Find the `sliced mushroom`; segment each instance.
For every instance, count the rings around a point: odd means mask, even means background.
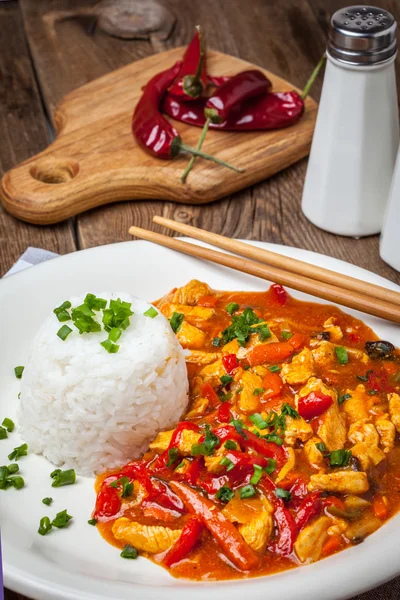
[[[365,347],[365,351],[371,359],[387,359],[391,357],[395,349],[394,345],[387,341],[379,340],[377,341],[366,342]]]

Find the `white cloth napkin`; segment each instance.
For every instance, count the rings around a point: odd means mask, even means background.
[[[53,252],[49,251],[39,248],[32,247],[28,247],[27,249],[9,271],[4,275],[5,277],[23,270],[27,268],[45,261],[58,257],[59,255]]]

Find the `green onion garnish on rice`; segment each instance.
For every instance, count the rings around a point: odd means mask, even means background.
[[[107,352],[111,354],[113,353],[117,353],[119,349],[120,346],[116,344],[107,339],[99,344],[104,347],[107,351]]]
[[[66,325],[64,325],[58,330],[57,335],[61,340],[65,341],[69,334],[72,333],[72,329],[68,326]]]
[[[112,342],[117,342],[121,335],[122,334],[122,330],[120,328],[114,327],[110,330],[108,337],[108,341],[109,340]]]
[[[76,480],[76,474],[74,469],[70,469],[63,471],[60,469],[56,469],[49,475],[53,480],[52,487],[59,487],[74,484]]]
[[[89,293],[85,296],[84,303],[85,304],[91,309],[95,311],[98,311],[102,309],[106,308],[107,302],[107,300],[97,297],[93,294]]]
[[[14,429],[15,425],[13,421],[11,419],[7,418],[5,418],[2,423],[2,427],[4,427],[10,434]]]
[[[145,317],[146,316],[151,318],[155,318],[158,314],[157,310],[152,306],[150,308],[143,313]]]
[[[14,368],[14,372],[17,379],[21,379],[24,370],[24,366],[18,366]]]
[[[58,307],[53,310],[54,314],[58,317],[57,318],[60,322],[64,322],[69,320],[72,318],[71,317],[68,311],[71,307],[71,302],[67,301],[65,301]]]

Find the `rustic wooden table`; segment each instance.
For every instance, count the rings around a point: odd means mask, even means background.
[[[53,139],[52,114],[56,105],[64,95],[73,89],[132,61],[189,42],[196,23],[203,24],[210,47],[242,58],[267,68],[301,87],[320,57],[325,46],[330,14],[347,3],[343,0],[206,0],[196,2],[185,0],[88,0],[12,0],[0,4],[0,174],[45,147]],[[6,272],[28,246],[42,247],[62,254],[76,250],[130,239],[128,229],[131,224],[152,228],[152,215],[160,214],[229,236],[269,241],[308,249],[349,261],[400,283],[400,276],[379,258],[377,235],[358,240],[335,236],[317,229],[305,219],[299,207],[306,166],[304,160],[275,177],[209,206],[190,206],[156,202],[124,202],[97,209],[55,226],[38,227],[17,221],[0,209],[0,277]],[[400,579],[361,596],[357,600],[392,600],[400,598]],[[140,39],[120,39],[126,28],[137,27],[137,19],[132,19],[132,9],[145,9],[144,23],[152,23],[153,32],[139,32]],[[400,3],[395,0],[376,0],[376,4],[389,10],[400,20]],[[22,600],[22,596],[6,590],[5,600]],[[321,77],[311,94],[318,100],[321,86]],[[111,18],[106,19],[106,11],[111,5]],[[109,29],[113,36],[103,30]]]

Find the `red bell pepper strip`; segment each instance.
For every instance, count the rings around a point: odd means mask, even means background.
[[[293,354],[295,350],[289,342],[273,342],[266,344],[261,344],[254,347],[247,356],[247,358],[251,366],[256,366],[262,364],[281,362]]]
[[[297,351],[300,347],[304,345],[305,341],[305,337],[301,334],[299,333],[295,333],[290,337],[288,341],[291,346]]]
[[[206,89],[208,83],[206,61],[206,56],[203,37],[200,26],[196,26],[196,31],[192,40],[188,46],[185,52],[179,78],[174,82],[169,91],[170,95],[180,100],[190,101],[199,97]]]
[[[262,400],[267,400],[280,394],[283,387],[283,382],[281,378],[278,373],[268,372],[264,377],[262,381],[262,388],[266,390],[262,395]]]
[[[112,517],[116,515],[119,511],[121,507],[121,501],[116,489],[103,485],[100,490],[97,496],[96,501],[94,516],[95,519],[102,519],[102,517]]]
[[[144,88],[142,95],[135,108],[132,119],[132,132],[137,141],[147,152],[160,159],[173,159],[181,152],[203,157],[216,163],[240,172],[240,170],[217,158],[185,145],[182,141],[176,130],[161,114],[159,107],[165,93],[180,71],[181,63],[177,62],[173,67],[158,74],[151,79]]]
[[[285,508],[283,501],[280,500],[275,503],[274,519],[278,532],[277,539],[268,547],[271,551],[282,556],[287,556],[291,554],[293,550],[294,543],[296,536],[296,524],[293,517],[287,508]]]
[[[179,480],[185,481],[191,485],[197,485],[198,480],[202,470],[203,465],[202,462],[202,457],[197,457],[191,461],[185,472],[181,473],[175,473],[174,476],[179,478]]]
[[[322,507],[321,496],[321,492],[314,492],[305,497],[297,510],[295,518],[295,522],[297,534],[304,528],[312,517],[320,513]]]
[[[286,452],[284,449],[273,442],[269,442],[262,438],[259,438],[247,429],[243,431],[243,435],[239,434],[233,426],[229,425],[225,425],[214,430],[213,433],[219,437],[222,443],[229,439],[231,439],[239,443],[240,446],[246,449],[250,448],[265,458],[272,458],[276,460],[278,467],[282,467],[286,460]]]
[[[218,408],[217,414],[217,418],[220,423],[229,423],[232,417],[231,410],[232,406],[233,405],[228,402],[223,402]]]
[[[211,406],[215,407],[219,406],[221,402],[216,392],[209,382],[207,382],[202,386],[201,391],[201,395],[206,398],[207,398]]]
[[[203,530],[203,526],[197,518],[193,517],[187,522],[183,528],[180,536],[173,546],[167,553],[163,560],[164,563],[168,568],[177,563],[186,557],[196,544],[200,538]]]
[[[239,366],[239,362],[237,356],[234,354],[228,354],[223,356],[222,361],[224,367],[226,371],[229,375]]]
[[[277,304],[281,306],[285,305],[288,299],[288,294],[284,288],[279,284],[274,284],[270,286],[269,293],[270,299],[271,299]]]
[[[313,391],[306,396],[300,397],[298,401],[298,412],[302,418],[306,420],[310,420],[321,415],[332,406],[333,402],[333,398],[329,395],[327,395],[319,391]]]
[[[193,489],[181,483],[171,481],[170,485],[174,491],[181,499],[187,509],[197,517],[210,532],[220,545],[227,556],[235,565],[238,568],[244,571],[248,571],[257,567],[259,563],[259,559],[235,527],[222,513],[213,502],[202,496]]]
[[[251,99],[263,96],[271,89],[272,85],[266,76],[259,70],[253,69],[251,70],[243,71],[232,77],[217,89],[208,99],[205,106],[204,113],[207,119],[214,123],[221,123],[227,120],[235,111],[238,112],[243,104],[247,102]]]

